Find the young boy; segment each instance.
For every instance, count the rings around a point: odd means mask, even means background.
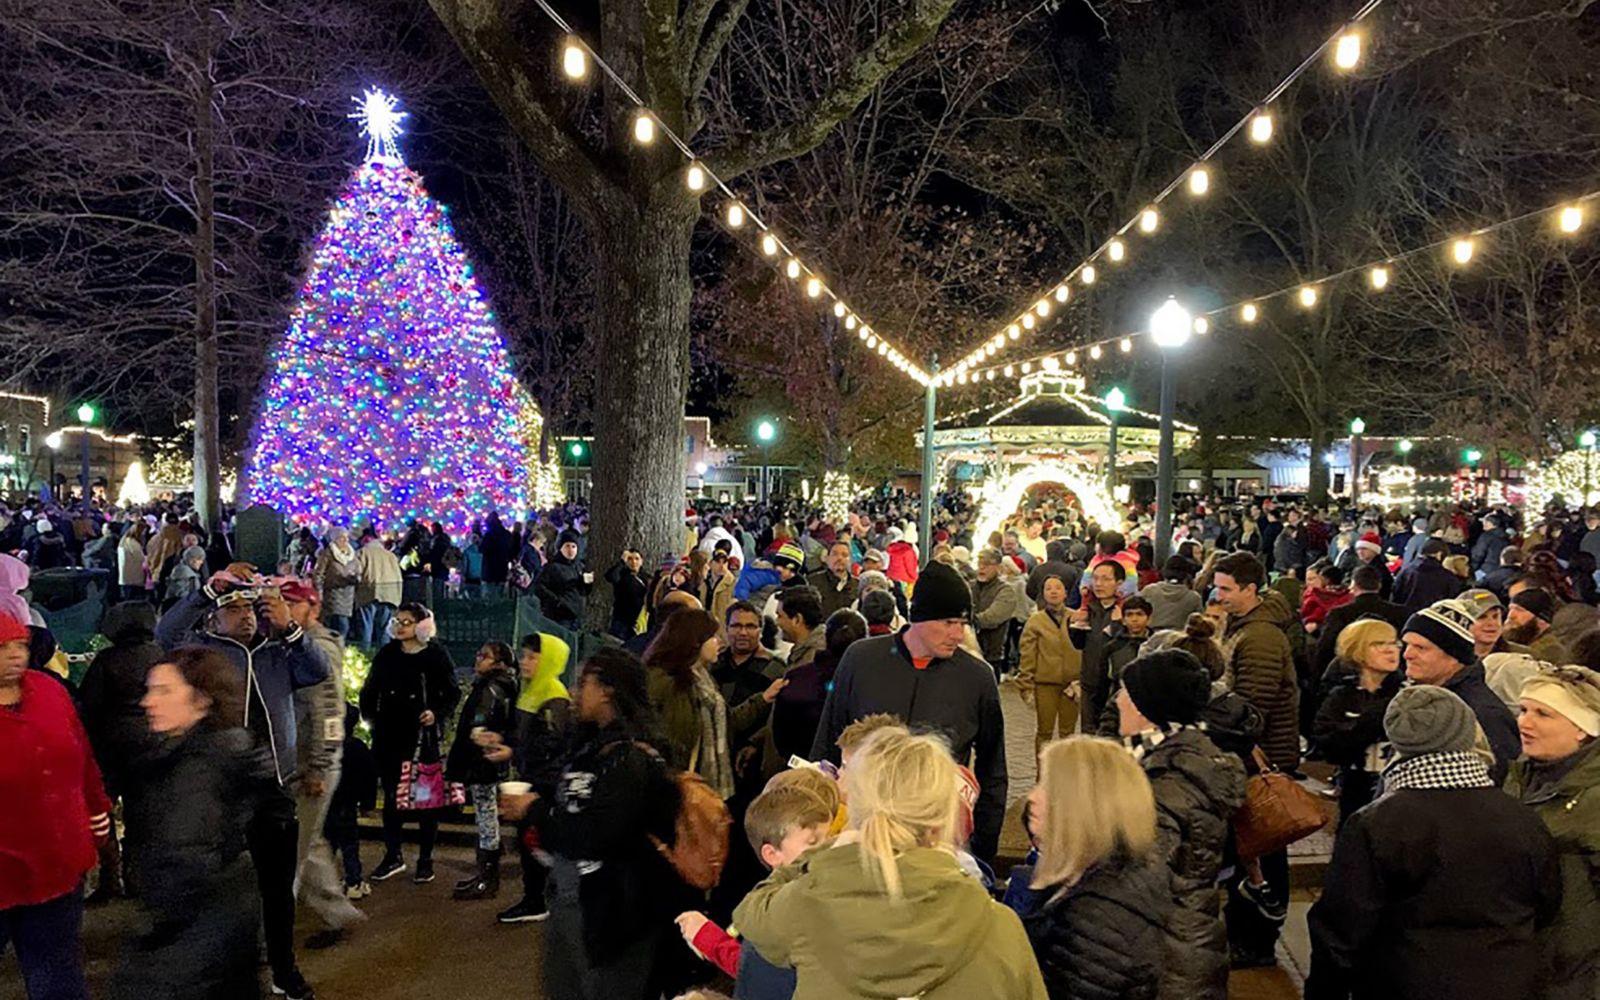
[[[838,810],[838,794],[831,781],[795,780],[787,776],[798,774],[798,769],[775,776],[764,791],[746,809],[745,832],[763,864],[770,869],[785,867],[828,838],[828,830]],[[735,997],[763,1000],[793,997],[796,979],[794,970],[771,965],[700,912],[690,911],[675,918],[684,939],[693,950],[735,979]]]
[[[358,813],[374,808],[376,803],[377,769],[371,750],[355,733],[361,720],[357,706],[347,703],[341,761],[341,776],[333,796],[324,826],[324,836],[342,858],[346,896],[353,900],[370,895],[373,889],[364,878],[359,850]]]

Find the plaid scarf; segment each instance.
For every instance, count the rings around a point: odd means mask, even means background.
[[[1472,751],[1436,753],[1398,759],[1387,766],[1382,775],[1381,792],[1385,793],[1402,789],[1448,789],[1494,787],[1488,771],[1488,764],[1481,755]]]
[[[1148,729],[1122,739],[1124,747],[1130,751],[1136,761],[1142,762],[1146,756],[1172,736],[1186,729],[1201,729],[1201,726],[1185,724],[1169,724]]]

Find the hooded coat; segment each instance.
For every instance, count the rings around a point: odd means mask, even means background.
[[[1260,746],[1272,764],[1282,770],[1293,770],[1299,765],[1298,682],[1292,650],[1286,631],[1294,617],[1285,599],[1275,591],[1266,591],[1256,608],[1243,615],[1230,617],[1223,638],[1223,648],[1233,679],[1233,688],[1261,713],[1264,726]]]
[[[1534,810],[1555,840],[1563,887],[1561,907],[1555,923],[1546,936],[1550,977],[1545,1000],[1593,1000],[1600,995],[1600,872],[1600,741],[1592,740],[1569,760],[1543,765],[1525,758],[1516,762],[1506,780],[1505,791]]]
[[[865,869],[859,844],[814,850],[791,865],[779,869],[749,893],[735,911],[733,920],[749,943],[774,965],[795,967],[799,976],[793,1000],[891,1000],[915,996],[921,1000],[965,1000],[972,997],[1004,997],[1010,1000],[1045,1000],[1047,993],[1024,928],[1015,913],[990,898],[980,883],[964,874],[951,852],[933,848],[913,848],[896,857],[905,899],[893,901]]]
[[[1220,749],[1201,730],[1190,728],[1173,733],[1145,754],[1141,762],[1152,787],[1157,807],[1158,849],[1170,871],[1169,892],[1175,905],[1167,921],[1160,996],[1165,1000],[1226,1000],[1230,953],[1217,882],[1227,844],[1232,816],[1244,799],[1245,775],[1243,766],[1234,755]]]
[[[114,795],[122,793],[129,764],[149,748],[152,742],[146,714],[141,706],[149,670],[162,659],[163,649],[155,640],[156,613],[152,604],[143,601],[117,603],[107,610],[100,629],[113,645],[97,653],[85,673],[79,689],[81,715],[109,790]]]
[[[581,558],[568,560],[558,547],[538,576],[535,586],[535,592],[545,616],[553,622],[571,628],[578,626],[583,620],[585,600],[590,586],[583,581],[584,567]]]

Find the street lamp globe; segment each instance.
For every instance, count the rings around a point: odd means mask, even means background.
[[[1150,331],[1157,346],[1163,349],[1179,348],[1189,340],[1192,332],[1192,316],[1174,297],[1170,297],[1152,316],[1150,322]]]
[[[573,459],[582,459],[584,452],[584,445],[578,441],[572,441],[569,446],[569,453]]]
[[[1597,436],[1595,430],[1586,430],[1581,435],[1579,441],[1580,446],[1591,449],[1595,447],[1597,443]]]
[[[1398,451],[1403,455],[1409,454],[1412,450],[1415,444],[1409,439],[1403,439],[1397,443]]]
[[[1366,427],[1364,420],[1360,416],[1351,421],[1349,428],[1351,433],[1355,435],[1360,435],[1365,433]]]
[[[1475,465],[1482,460],[1483,454],[1481,450],[1473,448],[1465,451],[1464,456],[1468,463]]]
[[[45,439],[45,443],[47,447],[54,451],[59,451],[63,445],[63,437],[60,431],[56,431],[49,434]]]
[[[757,436],[760,441],[764,443],[769,443],[775,439],[777,431],[775,424],[769,420],[763,420],[758,424],[757,431]]]
[[[83,403],[77,409],[77,416],[80,422],[86,425],[93,423],[96,415],[95,409],[91,404]]]
[[[1126,395],[1120,387],[1113,387],[1106,394],[1104,398],[1104,402],[1108,410],[1115,411],[1120,411],[1124,409],[1126,404]]]

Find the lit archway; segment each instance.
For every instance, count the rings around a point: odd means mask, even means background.
[[[976,544],[983,545],[993,532],[998,531],[1003,520],[1016,511],[1029,490],[1041,484],[1058,483],[1077,497],[1086,518],[1106,527],[1121,525],[1114,501],[1105,486],[1104,479],[1081,466],[1069,466],[1052,460],[1018,467],[1003,476],[992,478],[983,487],[974,539]]]

